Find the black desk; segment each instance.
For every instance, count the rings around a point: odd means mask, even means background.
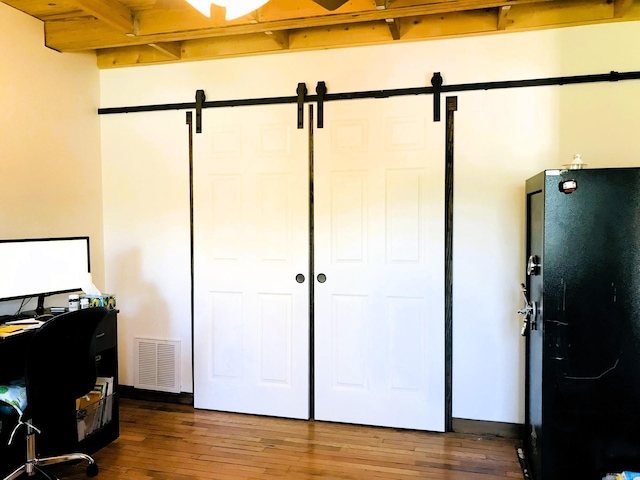
[[[24,376],[24,367],[27,348],[30,340],[35,330],[25,330],[18,334],[7,337],[0,337],[0,384],[5,384],[12,380]]]
[[[112,310],[98,326],[95,338],[97,376],[114,377],[114,392],[111,401],[111,421],[89,435],[81,441],[71,442],[54,442],[52,447],[47,448],[45,452],[38,452],[53,455],[75,451],[84,452],[90,454],[94,453],[119,437],[119,412],[117,388],[118,384],[117,314],[117,310]],[[22,377],[24,373],[24,361],[29,342],[35,330],[29,328],[23,332],[0,339],[0,383]],[[24,435],[18,435],[10,449],[5,442],[0,443],[0,478],[23,462],[25,454]],[[76,424],[76,417],[62,420]],[[0,421],[9,422],[16,419],[9,418],[5,416]],[[6,432],[7,428],[4,424],[2,431]],[[38,443],[39,448],[43,443]],[[0,435],[1,439],[6,435]]]

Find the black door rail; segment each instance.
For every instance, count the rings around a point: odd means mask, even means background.
[[[339,93],[324,93],[320,95],[308,95],[304,97],[306,102],[326,102],[344,100],[372,98],[386,98],[398,96],[453,93],[458,92],[544,86],[564,85],[603,82],[613,82],[640,79],[640,71],[622,72],[612,71],[608,73],[520,80],[499,81],[449,85],[439,85],[439,79],[435,77],[435,86]],[[200,104],[201,108],[211,108],[298,103],[299,95],[279,97],[226,100],[204,101]],[[196,102],[101,108],[97,109],[99,115],[173,110],[192,110],[197,108]]]

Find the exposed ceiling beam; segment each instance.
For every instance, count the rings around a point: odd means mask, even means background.
[[[285,40],[281,37],[272,37],[263,33],[188,40],[182,42],[182,55],[179,61],[187,61],[222,58],[286,51],[305,51],[325,48],[390,43],[389,30],[385,22],[364,22],[355,24],[289,30]],[[458,37],[498,32],[496,9],[446,13],[426,17],[398,19],[397,23],[402,35],[401,41],[421,41],[430,39]],[[574,4],[572,9],[568,5],[546,4],[550,7],[543,11],[534,5],[524,5],[509,9],[509,23],[504,27],[509,31],[524,31],[570,25],[579,25],[608,22],[613,20],[613,5],[595,4],[586,8],[584,3],[579,6]],[[171,63],[171,59],[146,46],[133,46],[117,49],[98,50],[98,67],[105,68],[156,63]],[[640,5],[633,4],[624,20],[640,19]]]
[[[505,30],[506,27],[509,22],[509,20],[508,16],[510,12],[511,8],[511,6],[503,6],[498,8],[498,15],[497,30]]]
[[[289,31],[266,31],[265,34],[277,44],[280,48],[284,50],[289,49]]]
[[[533,3],[541,5],[540,0],[454,0],[432,4],[365,11],[356,14],[336,14],[305,18],[297,18],[257,23],[245,23],[203,28],[194,28],[194,24],[199,21],[198,12],[187,12],[195,17],[183,17],[184,21],[170,9],[160,11],[156,10],[152,15],[148,10],[138,12],[139,27],[137,36],[127,36],[118,31],[114,31],[94,20],[80,17],[62,21],[45,22],[46,44],[51,48],[61,51],[75,51],[156,43],[257,33],[262,33],[266,31],[295,30],[379,21],[384,21],[388,18],[420,17],[449,12],[495,8],[507,5],[519,5]],[[153,16],[153,21],[147,21],[149,14]],[[161,33],[172,29],[169,33]]]
[[[255,12],[232,21],[226,22],[224,8],[212,5],[210,19],[203,16],[183,0],[149,0],[0,0],[45,22],[45,44],[61,52],[96,50],[99,68],[180,62],[292,51],[308,51],[320,49],[417,41],[593,24],[640,20],[640,0],[349,0],[333,12],[327,11],[312,0],[271,0]]]
[[[161,43],[153,43],[149,44],[149,46],[164,54],[168,57],[174,60],[179,60],[181,57],[181,42],[163,42]]]
[[[614,17],[619,18],[623,17],[627,12],[631,6],[634,0],[614,0]]]
[[[132,33],[134,28],[133,23],[133,12],[127,7],[115,0],[76,0],[78,6],[85,12],[104,22],[111,27],[125,34]]]
[[[399,40],[401,35],[400,32],[400,22],[396,19],[398,18],[391,17],[385,18],[388,28],[393,40]],[[391,0],[375,0],[377,10],[385,10],[389,8]]]
[[[394,40],[398,40],[401,38],[400,29],[400,22],[396,19],[386,19],[386,22],[390,32],[393,39]]]

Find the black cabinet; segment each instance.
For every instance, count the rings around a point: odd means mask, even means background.
[[[600,480],[606,473],[640,469],[640,168],[619,169],[557,170],[543,172],[526,182],[527,208],[526,285],[532,310],[526,331],[525,452],[533,478],[539,480],[574,478]]]
[[[93,405],[99,411],[95,414],[101,414],[103,419],[102,425],[96,425],[95,429],[74,447],[70,449],[92,454],[117,439],[119,434],[118,372],[117,323],[117,311],[111,311],[108,315],[99,325],[96,331],[96,363],[98,376],[113,378],[113,391],[110,396],[101,400],[99,405]],[[76,422],[81,421],[82,413],[76,415]]]
[[[95,339],[97,376],[113,379],[113,390],[111,395],[96,403],[92,404],[78,412],[73,405],[61,412],[58,417],[43,421],[44,425],[36,425],[42,429],[42,434],[36,437],[36,450],[39,455],[54,455],[78,451],[93,454],[119,437],[118,372],[117,312],[113,310],[106,316],[98,326]],[[12,446],[6,445],[10,424],[15,424],[16,415],[10,407],[0,418],[4,424],[1,437],[4,441],[0,444],[0,477],[8,473],[23,462],[25,458],[25,450],[24,431],[18,432]],[[0,353],[4,352],[13,355],[13,363],[24,356],[31,335],[27,334],[9,342],[4,342],[1,346]],[[87,416],[92,417],[90,429],[78,429],[78,423],[87,420]],[[83,438],[79,440],[78,435],[81,430]],[[98,415],[101,420],[94,420]]]

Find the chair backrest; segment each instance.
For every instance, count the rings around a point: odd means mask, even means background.
[[[73,402],[93,389],[96,381],[96,367],[94,339],[97,326],[108,315],[108,309],[101,307],[95,307],[62,314],[47,321],[35,332],[29,345],[25,371],[27,392],[28,408],[35,408],[48,403]]]

